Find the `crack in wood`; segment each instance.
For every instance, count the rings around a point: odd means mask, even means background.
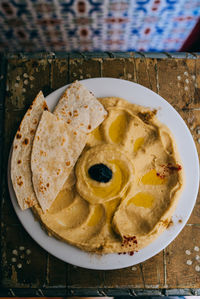
[[[160,273],[159,266],[160,265],[156,264],[156,267],[157,279],[159,287],[161,284],[161,280]]]
[[[139,265],[141,273],[143,284],[145,289],[145,281],[143,271],[143,267],[141,263]]]
[[[189,111],[187,112],[192,111],[200,111],[200,106],[199,108],[197,107],[192,108],[188,107],[184,107],[180,110],[185,111]]]
[[[159,81],[158,70],[158,66],[156,61],[155,67],[156,77],[156,84],[157,92],[159,95],[160,90]]]
[[[187,62],[187,61],[186,59],[186,63],[185,63],[188,75],[187,76],[191,75],[190,74],[190,72]],[[189,97],[189,103],[188,101],[187,106],[191,105],[193,102],[193,98]],[[191,85],[189,85],[189,86],[188,95],[190,91],[191,93]],[[185,88],[187,87],[188,88],[186,85]]]
[[[163,260],[164,274],[164,287],[167,287],[167,270],[166,255],[166,249],[164,249],[163,252]]]
[[[46,279],[45,284],[48,285],[49,285],[50,280],[49,279],[50,269],[50,265],[49,254],[47,254],[47,258],[46,269]]]
[[[134,71],[134,80],[137,84],[138,82],[137,77],[136,73],[137,74],[136,60],[137,59],[133,59]]]
[[[146,69],[147,74],[149,83],[150,89],[153,90],[151,80],[150,81],[149,67],[147,63],[147,59],[143,60],[145,61]]]

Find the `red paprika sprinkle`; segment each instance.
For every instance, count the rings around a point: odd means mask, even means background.
[[[168,169],[172,171],[180,171],[182,169],[181,165],[177,164],[175,166],[170,163],[168,163],[167,166]]]

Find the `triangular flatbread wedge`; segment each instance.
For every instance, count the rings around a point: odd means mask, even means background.
[[[49,209],[59,192],[62,188],[73,167],[82,151],[86,142],[85,134],[81,132],[69,128],[65,121],[60,119],[52,113],[45,111],[42,116],[36,132],[33,144],[31,159],[32,180],[35,192],[40,205],[44,212]]]
[[[44,110],[48,110],[46,102],[41,90],[34,100],[32,104],[26,113],[15,136],[13,144],[13,148],[11,160],[11,177],[13,186],[20,208],[24,210],[36,204],[37,202],[36,196],[33,188],[31,176],[32,176],[30,164],[32,146],[35,133],[41,116]]]
[[[107,113],[103,106],[87,88],[79,82],[77,81],[70,85],[63,94],[53,112],[56,115],[60,118],[66,121],[69,126],[73,128],[81,131],[85,133],[88,133],[92,131],[103,121],[107,114]]]

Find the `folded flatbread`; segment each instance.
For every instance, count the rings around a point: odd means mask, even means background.
[[[13,148],[11,162],[11,176],[12,182],[19,205],[22,210],[24,210],[36,204],[37,202],[36,196],[33,188],[31,176],[32,176],[30,163],[32,146],[34,137],[39,121],[44,110],[48,110],[46,102],[41,90],[34,100],[32,104],[26,113],[23,119],[15,136],[13,144]]]
[[[95,129],[104,119],[106,117],[107,113],[103,106],[95,97],[95,96],[80,83],[77,81],[73,83],[67,88],[55,108],[53,113],[60,118],[66,121],[68,125],[75,129],[79,130],[85,133],[88,133]]]
[[[69,128],[66,122],[60,119],[56,115],[44,110],[34,138],[31,159],[32,181],[37,198],[41,207],[44,212],[49,209],[59,192],[62,188],[72,169],[83,149],[86,142],[85,134],[77,130]]]

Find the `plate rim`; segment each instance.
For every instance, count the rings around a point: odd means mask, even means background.
[[[28,233],[34,240],[38,244],[49,253],[64,261],[73,265],[89,269],[100,270],[109,270],[120,269],[135,265],[139,263],[143,262],[156,255],[165,248],[174,240],[184,227],[192,212],[194,208],[196,201],[198,191],[199,187],[199,159],[194,141],[189,129],[184,121],[180,115],[175,109],[172,105],[159,95],[150,89],[140,84],[130,81],[122,79],[105,77],[101,77],[99,78],[94,78],[79,80],[79,82],[87,85],[91,80],[96,81],[103,81],[108,82],[109,80],[117,82],[125,82],[125,84],[135,85],[136,88],[141,88],[148,93],[152,93],[152,96],[155,96],[165,103],[176,115],[184,128],[187,132],[189,138],[190,137],[191,146],[193,146],[194,154],[194,159],[196,159],[197,165],[197,169],[196,192],[194,196],[194,199],[190,208],[187,216],[179,227],[169,240],[169,242],[167,242],[156,251],[144,260],[140,260],[140,259],[136,262],[132,263],[133,258],[129,256],[125,259],[124,266],[120,265],[121,266],[102,266],[104,267],[96,266],[91,261],[89,265],[80,264],[80,262],[76,263],[70,263],[70,258],[66,259],[57,255],[50,250],[46,247],[42,245],[40,241],[32,235],[23,220],[21,214],[23,213],[30,212],[33,218],[34,218],[32,211],[29,210],[22,212],[17,205],[16,198],[12,185],[10,174],[10,162],[12,150],[12,146],[11,146],[9,155],[7,173],[8,187],[10,196],[15,212],[23,226]],[[47,96],[45,98],[48,104],[49,99],[54,96],[58,93],[65,90],[70,84],[66,84],[52,92]],[[88,253],[74,247],[64,242],[58,240],[53,237],[56,242],[63,243],[68,247],[72,248],[72,250],[84,252],[88,256],[88,260],[92,260],[92,255],[95,256],[95,254]],[[153,242],[142,250],[143,251],[150,246]],[[120,260],[124,258],[124,256],[120,256]],[[41,227],[39,228],[47,235]],[[148,104],[146,107],[150,107]],[[110,254],[113,255],[118,255],[116,254]],[[137,253],[134,255],[137,256]]]

